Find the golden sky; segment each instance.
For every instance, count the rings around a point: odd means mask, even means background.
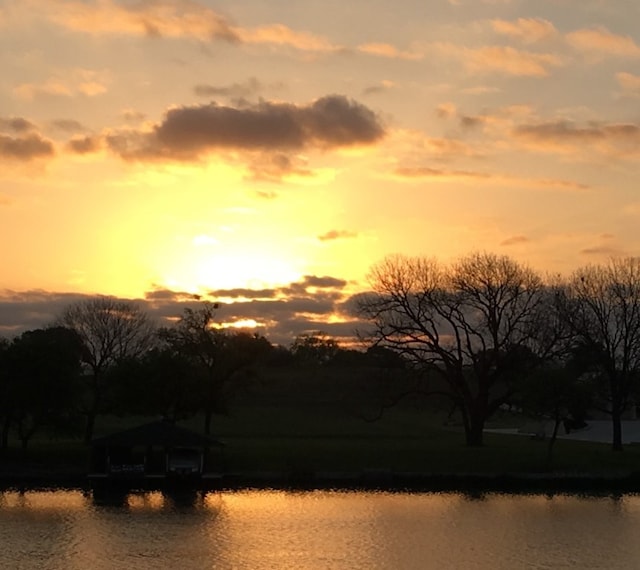
[[[330,321],[346,329],[350,322],[337,305],[366,286],[367,268],[388,254],[405,253],[451,258],[478,249],[508,254],[543,271],[564,271],[612,256],[640,253],[639,219],[640,97],[640,4],[635,0],[379,0],[272,2],[243,0],[1,0],[0,5],[0,184],[1,272],[0,327],[10,330],[38,322],[33,313],[48,314],[42,304],[95,293],[143,299],[183,299],[182,293],[209,294],[224,301],[243,300],[246,311],[228,310],[225,321],[252,319],[268,328],[287,319],[290,334]],[[30,318],[16,316],[16,305],[38,298],[40,310],[30,306]],[[295,309],[295,301],[328,303]]]

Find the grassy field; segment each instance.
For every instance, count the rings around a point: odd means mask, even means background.
[[[221,469],[227,472],[348,472],[368,470],[383,470],[437,474],[492,474],[545,472],[548,468],[546,461],[547,443],[526,437],[486,433],[484,447],[466,448],[461,427],[448,423],[446,414],[434,408],[427,409],[412,402],[388,410],[378,422],[363,419],[372,408],[366,400],[345,389],[345,378],[316,374],[299,381],[287,376],[271,378],[267,386],[244,395],[231,404],[229,415],[214,418],[213,435],[225,443],[220,459]],[[612,453],[608,444],[558,440],[554,447],[552,471],[565,474],[611,475],[621,473],[640,472],[640,446],[628,445],[623,453]],[[12,442],[12,448],[0,458],[0,473],[20,466],[35,469],[85,471],[88,465],[88,449],[80,440],[56,439],[41,434],[32,441],[26,454],[19,451],[17,442]],[[112,433],[156,418],[101,416],[96,426],[96,435]],[[522,425],[526,420],[521,417],[504,414],[491,419],[491,427]],[[195,417],[182,424],[200,432],[204,423],[202,417]]]

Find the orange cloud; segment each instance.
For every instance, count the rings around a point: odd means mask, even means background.
[[[224,18],[211,9],[191,0],[159,0],[155,2],[141,2],[131,5],[125,6],[111,0],[99,0],[93,3],[87,3],[75,0],[54,0],[39,3],[44,9],[49,8],[48,15],[50,19],[62,26],[75,31],[97,35],[108,34],[149,36],[154,37],[191,37],[203,40],[221,39],[227,41],[237,41],[237,36],[232,27]]]
[[[616,79],[618,83],[625,93],[629,95],[636,95],[640,96],[640,76],[625,72],[621,72],[616,74]]]
[[[491,25],[496,33],[514,38],[528,44],[535,43],[554,36],[558,33],[553,24],[547,20],[539,18],[520,18],[515,21],[509,21],[497,19],[491,21]]]
[[[388,43],[366,43],[358,46],[358,51],[367,54],[392,59],[414,60],[413,61],[424,59],[424,53],[415,51],[403,51]]]
[[[20,99],[32,100],[44,96],[54,96],[71,97],[82,95],[89,97],[93,97],[107,92],[108,72],[85,69],[59,70],[55,75],[40,83],[24,83],[14,87],[13,92]]]
[[[251,29],[234,28],[234,32],[241,42],[249,44],[265,44],[292,47],[298,50],[323,53],[334,52],[343,48],[333,44],[327,39],[317,35],[302,31],[296,31],[284,25],[278,24],[273,25],[260,27]]]
[[[509,46],[487,46],[476,48],[467,48],[448,43],[441,43],[434,46],[442,53],[456,58],[462,61],[469,71],[476,73],[499,73],[504,75],[542,77],[549,75],[550,68],[563,65],[563,60],[558,56],[547,53],[542,53],[519,50]]]
[[[602,27],[586,29],[577,30],[566,35],[566,39],[570,46],[579,51],[588,55],[596,57],[610,56],[633,57],[640,57],[640,48],[630,36],[624,36],[615,34]]]

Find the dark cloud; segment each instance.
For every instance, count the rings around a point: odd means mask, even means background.
[[[215,319],[219,322],[229,324],[252,320],[258,324],[260,332],[275,344],[289,345],[297,335],[316,330],[322,330],[333,336],[353,338],[356,328],[361,328],[366,324],[359,321],[354,312],[349,310],[343,290],[347,284],[345,280],[329,276],[306,275],[298,282],[271,289],[222,289],[214,291],[203,297],[184,292],[160,288],[155,288],[144,295],[144,299],[127,300],[139,304],[160,325],[168,326],[183,314],[184,308],[197,309],[204,300],[220,302]],[[53,322],[69,304],[91,297],[83,294],[39,291],[0,291],[0,335],[10,337],[30,329],[43,327]],[[222,302],[218,299],[236,299],[236,302]]]
[[[21,117],[13,117],[11,118],[0,118],[0,130],[5,131],[12,131],[16,133],[25,133],[35,129],[35,125],[31,122]]]
[[[81,137],[75,137],[68,142],[68,148],[73,152],[77,154],[86,154],[95,152],[101,148],[101,141],[99,138],[91,136],[85,136]]]
[[[461,116],[460,119],[460,123],[462,127],[466,129],[470,129],[475,128],[481,126],[485,122],[482,117],[470,116]]]
[[[276,289],[261,289],[236,288],[232,289],[222,289],[210,291],[209,294],[212,298],[234,298],[257,299],[263,299],[274,298],[278,290]]]
[[[308,105],[300,106],[288,103],[277,103],[262,101],[256,104],[239,107],[224,106],[212,103],[204,105],[179,107],[167,111],[162,122],[156,125],[151,132],[123,131],[107,136],[107,143],[113,151],[128,159],[148,160],[166,158],[181,160],[196,159],[207,152],[217,150],[239,150],[253,152],[281,152],[300,151],[308,147],[331,148],[373,144],[384,136],[385,131],[377,115],[364,105],[340,95],[330,95],[319,99]]]
[[[52,142],[44,138],[39,134],[35,133],[31,133],[24,136],[17,137],[13,137],[9,135],[0,134],[0,158],[6,158],[24,161],[28,161],[33,159],[51,156],[54,154],[54,148]]]
[[[343,239],[354,238],[358,236],[357,233],[345,230],[331,230],[327,232],[316,237],[321,241],[329,241]]]

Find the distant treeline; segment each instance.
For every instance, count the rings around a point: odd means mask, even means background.
[[[621,417],[636,402],[640,385],[640,261],[635,258],[613,259],[605,264],[584,266],[567,278],[546,278],[508,257],[476,252],[447,265],[427,258],[391,257],[373,267],[370,276],[371,290],[358,297],[358,311],[370,324],[369,331],[362,332],[363,350],[348,350],[320,332],[297,337],[290,347],[275,346],[260,334],[216,325],[216,304],[204,302],[196,309],[187,309],[171,326],[157,327],[136,304],[102,296],[69,305],[50,327],[28,331],[11,340],[0,339],[0,447],[6,448],[13,434],[24,446],[40,430],[92,439],[99,414],[160,415],[177,421],[201,413],[204,433],[211,433],[213,414],[226,412],[232,394],[256,381],[268,367],[285,367],[306,375],[311,369],[347,367],[364,382],[378,413],[410,396],[449,402],[450,411],[460,417],[468,445],[482,445],[484,424],[499,409],[509,407],[530,416],[551,419],[555,427],[551,444],[562,421],[578,426],[594,409],[610,414],[613,424],[613,450],[622,450]]]

